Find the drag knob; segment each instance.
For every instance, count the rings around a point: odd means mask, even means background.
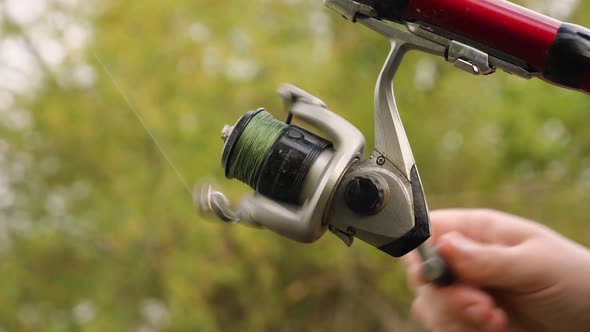
[[[385,195],[382,183],[376,176],[370,175],[364,175],[353,178],[348,184],[345,190],[345,200],[348,207],[353,211],[362,216],[368,216],[378,213],[383,206],[384,198]]]

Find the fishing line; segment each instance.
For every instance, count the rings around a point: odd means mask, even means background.
[[[228,174],[230,178],[236,178],[254,188],[256,188],[260,171],[268,155],[274,144],[288,127],[286,123],[276,120],[272,115],[265,111],[261,111],[253,117],[244,129],[234,147],[230,161],[230,165]]]
[[[159,151],[163,156],[171,168],[172,168],[190,196],[194,195],[193,194],[191,189],[190,189],[186,180],[174,164],[166,152],[162,144],[158,140],[151,130],[147,126],[143,118],[130,101],[130,100],[119,85],[112,74],[108,68],[98,55],[94,52],[94,56],[101,66],[123,99],[126,103],[128,107],[133,113],[139,121],[143,128],[149,135]]]

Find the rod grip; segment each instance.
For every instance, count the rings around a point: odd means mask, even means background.
[[[565,23],[508,1],[498,0],[357,0],[375,8],[379,17],[399,22],[403,21],[416,22],[448,38],[470,45],[498,58],[538,74],[545,81],[556,85],[590,93],[590,30],[581,26]]]
[[[558,85],[590,93],[590,29],[581,26],[568,23],[563,23],[560,28],[552,45],[547,54],[543,76],[545,80]]]

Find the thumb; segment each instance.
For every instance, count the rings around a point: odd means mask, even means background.
[[[457,278],[462,281],[477,286],[498,288],[515,287],[514,283],[518,279],[518,264],[513,264],[515,263],[513,251],[509,247],[493,244],[482,243],[474,241],[456,232],[452,232],[441,236],[438,240],[439,251],[446,261]]]

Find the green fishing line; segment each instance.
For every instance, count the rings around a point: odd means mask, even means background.
[[[269,152],[274,144],[286,129],[288,125],[274,118],[267,111],[262,111],[253,117],[241,134],[235,146],[230,160],[229,177],[238,179],[255,189],[258,178],[258,175]]]

